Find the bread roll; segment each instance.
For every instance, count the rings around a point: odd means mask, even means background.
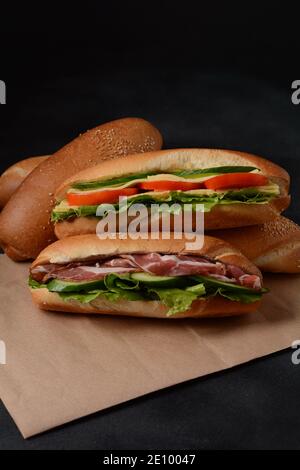
[[[25,159],[16,163],[11,166],[1,175],[0,180],[0,210],[5,206],[12,195],[17,189],[28,175],[42,162],[46,160],[50,156],[38,156]]]
[[[50,220],[51,212],[54,205],[54,194],[56,190],[66,179],[82,170],[99,164],[105,160],[110,160],[114,166],[123,166],[113,161],[117,158],[123,157],[128,154],[144,152],[161,148],[162,138],[158,130],[148,122],[142,119],[134,118],[124,118],[101,125],[84,133],[58,151],[49,159],[43,162],[29,175],[9,201],[0,215],[0,244],[8,256],[17,261],[35,258],[40,251],[55,240],[54,228]]]
[[[209,232],[212,236],[217,236],[237,247],[242,252],[257,266],[263,271],[269,272],[288,273],[300,273],[300,226],[283,216],[280,216],[270,222],[245,228],[241,228]]]

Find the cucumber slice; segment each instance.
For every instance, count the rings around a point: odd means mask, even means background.
[[[76,282],[64,281],[57,279],[55,279],[50,281],[47,285],[48,290],[52,292],[73,292],[88,291],[96,289],[105,289],[104,281],[102,280],[87,281],[81,282]]]
[[[225,288],[229,291],[237,291],[241,293],[249,293],[247,294],[256,293],[267,292],[267,289],[263,288],[259,291],[254,290],[254,289],[227,282],[221,281],[210,277],[198,275],[194,276],[191,277],[196,281],[204,283],[204,285],[208,287],[210,286],[214,287]]]
[[[184,279],[180,277],[166,276],[159,276],[150,274],[143,272],[141,273],[135,273],[131,274],[131,278],[135,280],[153,287],[172,287],[185,284],[185,280]]]

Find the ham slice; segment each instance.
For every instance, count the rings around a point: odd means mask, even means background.
[[[248,288],[252,288],[257,290],[261,289],[261,281],[259,277],[255,275],[254,275],[245,274],[239,277],[239,281],[240,285],[244,286]]]
[[[197,275],[208,276],[224,282],[228,282],[251,288],[258,290],[261,288],[261,281],[259,276],[245,273],[240,267],[228,264],[202,256],[195,256],[153,253],[141,254],[123,254],[115,257],[92,262],[71,263],[67,265],[49,264],[36,267],[31,270],[31,276],[37,281],[41,283],[45,283],[51,279],[56,278],[60,280],[78,282],[104,279],[105,275],[112,273],[123,274],[134,272],[146,272],[150,274],[161,276],[178,276]]]
[[[221,274],[219,275],[225,274],[226,270],[225,266],[223,263],[211,261],[203,257],[195,257],[184,255],[162,255],[158,253],[151,253],[149,254],[144,254],[122,255],[131,261],[143,271],[161,276],[178,276],[202,274],[202,275]]]
[[[31,272],[32,278],[39,282],[45,283],[52,279],[56,278],[64,281],[77,282],[99,280],[104,279],[105,275],[113,273],[118,274],[125,274],[125,273],[137,271],[137,269],[132,267],[128,268],[116,267],[107,267],[85,266],[81,265],[77,266],[44,265],[47,266],[46,270],[34,269]]]

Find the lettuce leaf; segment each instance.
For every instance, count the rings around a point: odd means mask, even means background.
[[[104,282],[107,289],[108,290],[114,292],[118,292],[121,290],[134,290],[139,289],[139,282],[131,278],[129,274],[118,275],[116,274],[109,274],[105,276]]]
[[[47,288],[47,284],[42,284],[36,281],[30,276],[28,280],[28,284],[30,288],[34,289],[43,288]]]
[[[55,223],[56,223],[61,220],[67,219],[71,217],[80,217],[91,216],[95,216],[97,211],[98,206],[94,206],[80,206],[66,210],[63,211],[59,210],[53,210],[51,216],[51,221]]]
[[[100,296],[104,296],[109,301],[114,302],[124,299],[131,301],[144,300],[159,300],[169,308],[167,315],[169,316],[184,312],[190,308],[194,300],[219,295],[230,300],[245,303],[251,303],[260,300],[263,293],[267,292],[267,289],[262,289],[258,291],[245,287],[221,281],[205,276],[186,276],[188,286],[180,288],[170,287],[166,288],[158,287],[132,279],[130,274],[119,275],[115,274],[108,274],[104,281],[106,289],[97,289],[85,292],[57,292],[64,301],[75,300],[82,303],[87,303],[91,302]],[[48,286],[30,279],[29,283],[32,288],[47,288]]]
[[[81,303],[89,303],[91,302],[100,296],[104,296],[107,300],[111,302],[115,302],[123,299],[133,301],[139,300],[143,300],[143,296],[136,292],[132,292],[124,291],[120,290],[119,292],[113,292],[105,291],[97,290],[99,291],[94,291],[86,293],[58,293],[61,298],[66,301],[75,300]]]
[[[112,302],[120,300],[127,300],[132,301],[145,300],[145,298],[142,293],[138,291],[124,290],[120,289],[120,290],[112,292],[111,291],[107,291],[102,294],[103,295],[104,295],[106,299]]]
[[[260,300],[262,295],[261,291],[257,293],[252,293],[236,292],[220,288],[215,291],[214,295],[219,295],[232,301],[236,301],[247,304],[255,302]]]
[[[167,289],[151,288],[149,291],[156,294],[160,301],[169,308],[166,316],[170,316],[187,311],[191,306],[192,302],[198,298],[198,294],[195,292],[189,291],[186,289],[179,289],[175,288],[171,289]]]
[[[65,301],[67,301],[74,300],[84,304],[92,302],[94,300],[102,294],[104,292],[99,290],[100,291],[95,291],[87,293],[76,293],[78,292],[70,293],[58,293],[59,296]]]
[[[142,294],[139,289],[139,282],[135,280],[131,279],[129,274],[125,275],[109,274],[105,277],[104,282],[107,290],[104,294],[107,299],[113,301],[124,299],[133,301],[137,300],[141,300],[144,298]]]

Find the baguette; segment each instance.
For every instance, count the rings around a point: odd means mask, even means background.
[[[43,162],[29,175],[9,201],[0,215],[0,244],[8,256],[17,261],[35,258],[40,251],[55,240],[54,228],[50,220],[51,211],[54,204],[54,193],[64,180],[82,170],[99,164],[105,160],[114,160],[130,153],[145,152],[160,148],[162,144],[162,138],[158,130],[148,122],[142,119],[134,118],[124,118],[104,124],[84,133],[55,153],[51,158]],[[112,165],[120,166],[113,161]]]
[[[35,157],[31,157],[18,162],[9,167],[0,177],[0,210],[5,206],[12,195],[17,189],[28,175],[41,163],[46,160],[50,156],[39,156]]]
[[[210,235],[219,237],[235,246],[257,266],[263,271],[267,272],[282,273],[300,273],[300,227],[292,221],[282,216],[280,216],[270,222],[245,228],[241,228],[215,231],[209,232]]]

